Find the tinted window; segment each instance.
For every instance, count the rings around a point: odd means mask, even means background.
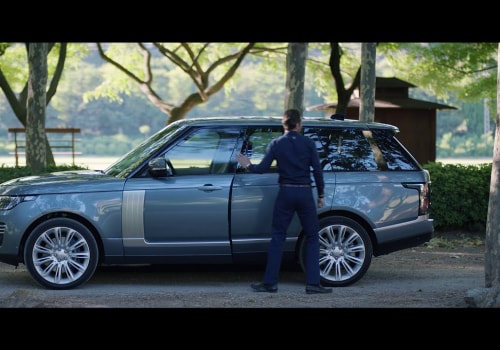
[[[373,130],[354,128],[303,128],[304,135],[315,141],[316,145],[323,169],[323,171],[365,171],[388,170],[417,170],[418,167],[413,159],[394,137],[391,131],[387,130]]]
[[[372,130],[373,138],[377,144],[382,153],[388,168],[388,170],[419,170],[420,168],[417,162],[401,144],[396,138],[392,132],[388,130],[382,130],[376,129]]]

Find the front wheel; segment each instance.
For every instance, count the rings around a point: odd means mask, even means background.
[[[370,266],[373,252],[370,237],[364,228],[357,222],[349,218],[337,216],[324,218],[320,220],[320,230],[319,234],[320,248],[320,257],[319,262],[320,268],[321,282],[324,286],[339,287],[343,287],[353,284],[364,276]],[[299,249],[299,262],[302,268],[305,272],[305,239],[302,239]]]
[[[43,286],[49,289],[59,290],[75,288],[90,279],[96,270],[98,259],[98,248],[94,237],[86,227],[77,221],[65,218],[55,218],[46,221],[34,229],[27,240],[24,255],[25,264],[30,275]]]

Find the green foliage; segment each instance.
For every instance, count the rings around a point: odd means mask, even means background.
[[[40,173],[28,167],[8,167],[3,164],[0,167],[0,183],[16,178],[34,175],[39,175]],[[89,168],[79,166],[65,165],[60,165],[58,166],[48,167],[44,173],[61,171],[72,170],[84,170]]]
[[[455,230],[459,229],[485,233],[489,196],[489,189],[492,166],[492,163],[488,163],[476,165],[464,165],[448,164],[444,165],[438,162],[431,162],[423,167],[429,171],[431,178],[431,216],[434,220],[435,230],[440,231]]]
[[[439,158],[471,157],[492,157],[493,152],[494,138],[493,133],[483,134],[479,136],[474,134],[457,135],[452,133],[446,133],[439,138],[436,147],[436,152]]]
[[[10,43],[0,43],[0,56],[2,56],[5,52],[12,44]]]
[[[418,86],[409,90],[411,97],[453,105],[458,110],[441,110],[437,111],[436,150],[437,158],[472,156],[488,157],[492,155],[493,139],[491,132],[483,136],[484,105],[489,103],[491,117],[496,116],[495,97],[487,99],[496,93],[496,70],[491,68],[496,62],[497,43],[380,43],[377,47],[377,71],[379,76],[395,76]],[[81,151],[85,154],[116,155],[144,136],[140,127],[149,126],[151,134],[166,125],[165,115],[141,90],[138,84],[114,67],[104,62],[98,55],[95,43],[69,43],[63,76],[46,111],[46,127],[77,127],[82,129]],[[222,115],[281,115],[285,92],[285,68],[287,43],[257,43],[238,70],[219,93],[212,95],[208,101],[192,109],[186,117]],[[328,63],[331,43],[310,42],[306,73],[304,104],[306,108],[315,105],[336,100],[335,86]],[[151,49],[153,82],[155,90],[166,101],[176,106],[193,92],[193,81],[177,66],[156,51]],[[19,93],[26,81],[28,69],[25,43],[0,43],[0,54],[5,51],[0,57],[0,68],[15,91]],[[106,46],[114,58],[118,59],[139,77],[144,78],[144,72],[141,67],[142,57],[137,50],[137,43],[118,43]],[[20,125],[4,95],[0,93],[0,155],[12,151],[7,128]],[[360,63],[360,43],[341,43],[342,59],[342,74],[345,84],[350,84]],[[244,43],[210,43],[200,58],[201,64],[206,64]],[[56,43],[48,58],[50,71],[53,71],[59,47]],[[126,134],[131,141],[118,140],[116,144],[106,138],[117,134]],[[306,111],[307,116],[321,116],[323,112]],[[180,43],[168,43],[167,47],[174,48]],[[475,93],[471,90],[475,86],[481,86]],[[471,98],[476,102],[463,102]],[[467,91],[467,96],[462,98],[462,93]],[[192,47],[199,48],[199,42]]]
[[[461,100],[474,100],[486,98],[491,101],[496,100],[497,52],[499,43],[491,42],[484,43],[478,42],[458,43],[381,43],[377,48],[378,54],[386,54],[385,58],[390,62],[397,76],[433,93],[439,98],[448,98],[451,92],[455,92]]]
[[[0,51],[4,49],[3,57],[0,61],[0,68],[13,90],[19,92],[25,85],[28,79],[29,70],[26,43],[0,43]],[[89,52],[87,44],[79,43],[73,43],[68,46],[67,55],[65,63],[65,70],[78,69],[78,65],[81,61],[82,57],[87,56]],[[60,44],[56,43],[47,56],[48,70],[49,78],[54,74],[58,60]]]

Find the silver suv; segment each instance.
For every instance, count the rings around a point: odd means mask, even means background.
[[[32,278],[47,289],[70,289],[81,285],[90,279],[99,265],[122,264],[225,264],[264,263],[271,234],[272,207],[278,190],[276,164],[265,174],[252,174],[239,167],[235,157],[236,152],[244,152],[257,164],[263,156],[267,143],[283,133],[281,117],[232,117],[185,119],[171,124],[147,139],[104,170],[67,171],[15,179],[0,184],[0,261],[12,265],[25,264]],[[434,231],[433,220],[429,218],[430,192],[430,176],[395,138],[398,130],[395,126],[350,120],[314,119],[304,118],[302,132],[316,143],[325,177],[325,206],[317,211],[320,222],[320,251],[321,283],[326,286],[340,287],[350,285],[362,278],[371,264],[372,257],[423,244],[431,239]],[[296,217],[289,228],[283,259],[297,264],[303,268],[303,236],[299,221]]]

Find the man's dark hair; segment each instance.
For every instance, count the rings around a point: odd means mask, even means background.
[[[300,112],[296,109],[289,109],[284,112],[284,123],[287,129],[291,130],[295,129],[297,125],[301,123],[301,117]]]

